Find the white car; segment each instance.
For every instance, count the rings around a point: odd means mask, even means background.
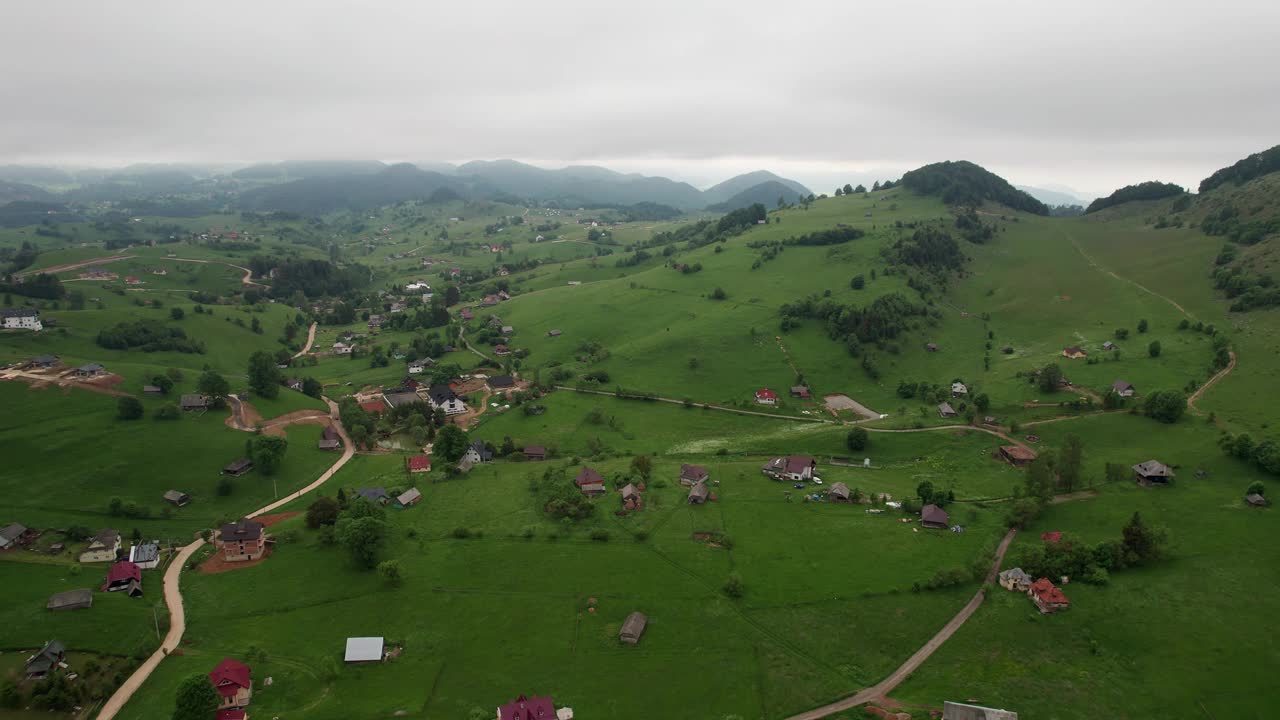
[[[812,480],[814,484],[818,485],[822,485],[823,481],[818,477],[813,477]]]

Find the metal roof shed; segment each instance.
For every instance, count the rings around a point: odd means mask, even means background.
[[[383,660],[384,637],[354,637],[347,639],[344,661],[349,663],[368,662],[378,662]]]

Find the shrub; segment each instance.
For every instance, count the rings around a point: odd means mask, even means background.
[[[117,417],[122,420],[134,420],[142,418],[144,413],[144,409],[141,402],[137,398],[130,396],[125,396],[120,398],[117,404]]]
[[[451,534],[454,539],[466,539],[471,537],[472,533],[467,527],[456,527]]]
[[[599,528],[591,530],[590,537],[593,541],[602,542],[606,542],[609,540],[610,536],[609,532],[604,529]]]
[[[736,573],[731,573],[722,587],[722,591],[729,597],[737,599],[743,597],[745,589],[741,576]]]

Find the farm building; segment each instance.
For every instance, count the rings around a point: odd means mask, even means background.
[[[690,490],[688,495],[687,502],[692,505],[705,503],[709,497],[709,490],[705,483],[700,482],[693,485]]]
[[[558,329],[552,329],[547,332],[549,337],[558,337],[562,335],[562,331]]]
[[[204,395],[194,394],[183,394],[180,399],[180,406],[183,411],[206,410],[208,405],[207,400]]]
[[[1005,461],[1015,466],[1023,466],[1032,462],[1037,458],[1037,454],[1029,448],[1017,445],[1008,445],[999,447],[999,456]]]
[[[539,446],[526,446],[523,451],[523,453],[526,459],[532,461],[541,461],[546,459],[547,453],[545,447]]]
[[[126,561],[121,561],[112,565],[107,574],[105,581],[100,590],[106,592],[124,592],[131,597],[142,597],[142,569],[136,564]]]
[[[469,445],[467,451],[463,454],[463,459],[470,461],[473,465],[492,461],[494,453],[483,440],[476,440]]]
[[[552,698],[548,696],[529,698],[522,695],[515,700],[497,708],[497,720],[553,720],[557,717]]]
[[[1266,507],[1270,502],[1262,495],[1255,493],[1251,493],[1244,498],[1247,504],[1253,507]]]
[[[786,456],[772,459],[762,467],[762,473],[776,480],[802,481],[811,479],[816,471],[816,460],[806,456]]]
[[[1136,391],[1133,385],[1123,380],[1116,380],[1112,386],[1112,390],[1121,397],[1132,397]]]
[[[851,502],[851,492],[847,484],[840,482],[836,482],[830,487],[829,496],[830,501],[835,502],[847,503]]]
[[[513,377],[509,375],[498,375],[489,377],[486,382],[490,389],[496,391],[506,390],[512,388],[515,382]]]
[[[219,710],[238,709],[250,704],[252,696],[252,672],[250,667],[231,658],[224,658],[208,676],[219,697]]]
[[[238,477],[252,470],[253,466],[253,462],[248,458],[239,458],[226,466],[221,470],[221,474],[229,475],[234,477]]]
[[[1171,468],[1154,459],[1132,466],[1135,476],[1135,480],[1141,485],[1167,484],[1176,477]]]
[[[642,502],[641,492],[637,486],[631,483],[629,483],[620,490],[623,507],[628,510],[635,510],[640,509]]]
[[[794,386],[790,388],[790,395],[797,398],[806,399],[811,398],[811,393],[809,388],[805,386]]]
[[[390,501],[390,497],[385,488],[381,487],[358,488],[356,495],[374,504],[381,505],[387,505]]]
[[[336,355],[351,355],[353,348],[353,346],[347,344],[339,341],[334,343],[331,348],[332,353]]]
[[[1031,578],[1020,567],[1005,570],[1000,572],[998,577],[1000,585],[1008,590],[1020,592],[1027,592],[1031,584]]]
[[[692,486],[698,483],[706,481],[709,477],[709,473],[705,467],[697,465],[686,464],[682,464],[680,472],[679,480],[682,485],[688,486]]]
[[[92,606],[93,597],[90,589],[77,589],[54,594],[49,599],[46,606],[48,610],[57,611],[79,609],[86,609]]]
[[[30,362],[31,365],[38,368],[45,369],[52,367],[58,364],[59,360],[58,356],[48,354],[44,354],[33,358]]]
[[[42,679],[55,670],[66,659],[66,649],[63,643],[57,640],[51,640],[44,645],[41,650],[26,661],[25,668],[26,678],[34,680]]]
[[[954,418],[958,416],[958,414],[949,403],[944,402],[938,405],[938,411],[941,418]]]
[[[420,374],[435,363],[430,358],[426,358],[410,362],[407,367],[407,372],[410,374]]]
[[[990,708],[964,703],[945,701],[942,718],[946,720],[1018,720],[1018,713],[1011,711]]]
[[[945,529],[949,527],[949,515],[941,508],[934,504],[927,504],[921,511],[921,525],[926,528]]]
[[[768,388],[764,388],[755,392],[755,402],[759,404],[772,406],[777,404],[778,397],[775,392]]]
[[[1087,357],[1087,352],[1080,348],[1075,346],[1064,347],[1062,351],[1062,356],[1071,359],[1081,359]]]
[[[90,363],[79,367],[74,372],[75,376],[81,378],[90,378],[97,377],[107,372],[104,366],[98,363]]]
[[[954,382],[951,387],[951,393],[953,397],[960,397],[968,395],[968,388],[963,382]]]
[[[332,450],[341,448],[341,441],[339,432],[335,426],[329,424],[322,432],[321,437],[317,445],[318,449],[325,450]]]
[[[643,634],[647,625],[647,615],[637,611],[628,615],[620,630],[619,636],[621,641],[630,644],[637,644],[640,638]]]
[[[1041,578],[1030,585],[1029,592],[1036,606],[1042,614],[1051,614],[1061,610],[1069,608],[1070,603],[1062,591],[1046,578]]]
[[[101,530],[91,538],[89,544],[81,554],[79,559],[81,563],[106,562],[115,562],[121,546],[121,537],[116,530],[110,528]]]
[[[160,565],[160,545],[156,542],[149,542],[131,546],[129,554],[129,562],[133,563],[143,570],[154,569]]]
[[[16,523],[11,523],[0,530],[0,549],[6,549],[24,544],[24,537],[28,534],[29,530],[23,525]]]
[[[264,527],[261,523],[246,519],[242,519],[236,522],[222,525],[214,544],[221,549],[225,560],[234,562],[256,560],[265,554],[267,539]]]
[[[432,457],[425,455],[414,455],[407,458],[407,468],[410,473],[421,473],[430,472],[432,465]]]
[[[591,496],[596,496],[604,494],[604,480],[600,473],[592,468],[588,467],[584,467],[575,478],[575,483],[584,495]]]
[[[380,637],[353,637],[347,639],[344,657],[344,661],[348,663],[356,663],[379,662],[383,660],[384,639]]]
[[[939,351],[939,346],[936,344],[931,342],[925,344],[925,348],[927,352],[935,352]]]
[[[162,388],[158,386],[152,385],[144,385],[143,390],[144,394],[151,395],[162,395],[164,392]]]
[[[421,492],[416,488],[410,488],[400,495],[395,500],[395,507],[403,509],[416,504],[421,501],[422,497]]]
[[[175,490],[168,490],[163,495],[164,501],[168,502],[178,507],[181,507],[189,503],[191,499],[189,495],[183,492]]]

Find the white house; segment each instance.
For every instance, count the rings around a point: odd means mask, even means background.
[[[448,385],[433,385],[428,391],[428,400],[433,409],[443,409],[447,415],[461,414],[467,411],[466,405]]]
[[[118,532],[113,529],[105,529],[98,532],[90,541],[84,552],[82,552],[79,559],[80,563],[107,562],[114,562],[121,545],[121,538]]]
[[[968,394],[968,390],[965,384],[960,382],[954,382],[951,387],[951,392],[954,397],[964,396]]]
[[[805,481],[813,478],[816,470],[816,462],[813,458],[805,456],[786,456],[772,459],[762,467],[762,473],[776,480]]]
[[[44,328],[35,309],[6,308],[0,311],[0,317],[3,329],[14,329],[40,331]]]
[[[435,364],[431,358],[424,358],[415,361],[408,364],[408,374],[420,374],[427,368]]]
[[[154,542],[149,542],[138,545],[134,545],[130,548],[129,561],[133,563],[143,570],[154,569],[158,567],[160,562],[160,549],[158,544]]]
[[[428,283],[421,281],[416,281],[405,286],[405,291],[430,291],[431,289]]]
[[[353,347],[342,342],[335,342],[332,347],[332,352],[336,355],[347,355],[351,354]]]

